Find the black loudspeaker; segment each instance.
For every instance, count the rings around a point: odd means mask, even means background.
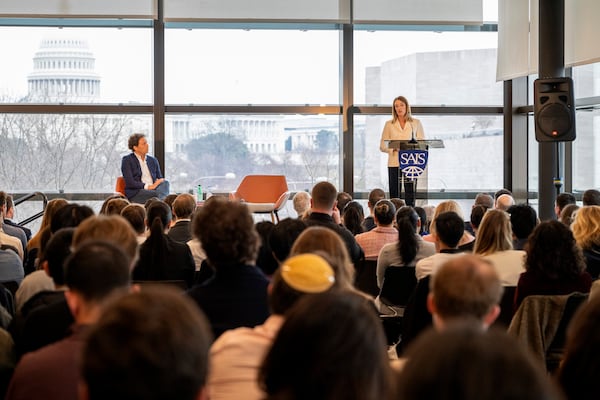
[[[539,142],[549,142],[572,141],[576,138],[575,119],[575,108],[573,90],[573,82],[571,78],[565,77],[538,79],[534,81],[534,112],[536,139]]]

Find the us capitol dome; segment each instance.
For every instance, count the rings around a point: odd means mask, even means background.
[[[100,97],[100,76],[94,71],[95,63],[94,56],[85,40],[64,38],[42,39],[39,50],[35,54],[33,60],[33,71],[28,76],[28,90],[30,100],[58,99],[83,101],[91,101]]]

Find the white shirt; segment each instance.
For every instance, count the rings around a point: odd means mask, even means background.
[[[144,189],[148,189],[149,186],[153,184],[153,180],[151,174],[147,165],[146,158],[142,159],[138,154],[134,153],[136,156],[140,164],[142,174],[141,176],[141,180],[145,185],[144,184]]]
[[[430,275],[434,275],[439,267],[447,261],[465,253],[437,253],[429,257],[423,259],[417,262],[416,266],[415,273],[417,280],[419,280],[426,276]]]
[[[242,327],[227,331],[220,336],[213,344],[210,350],[210,366],[207,384],[210,400],[258,400],[266,398],[265,394],[260,388],[257,381],[258,371],[265,355],[270,348],[284,320],[283,316],[277,315],[271,315],[264,324],[252,328]]]
[[[526,255],[525,251],[517,250],[509,250],[505,251],[499,251],[482,257],[491,262],[499,277],[503,286],[517,286],[518,281],[521,273],[525,271],[525,263]]]

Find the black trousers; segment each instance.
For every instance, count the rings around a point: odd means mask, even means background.
[[[415,206],[416,196],[415,190],[416,186],[416,179],[414,180],[408,179],[405,175],[400,176],[400,171],[399,167],[388,167],[389,189],[390,194],[390,198],[401,198],[402,184],[404,184],[404,190],[405,194],[404,199],[407,205],[413,207]]]

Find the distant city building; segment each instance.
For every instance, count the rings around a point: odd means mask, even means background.
[[[95,58],[86,41],[78,39],[66,38],[54,38],[43,40],[33,59],[33,71],[28,76],[28,101],[42,101],[46,99],[66,99],[79,102],[89,102],[100,98],[100,76],[94,71],[95,65]]]

